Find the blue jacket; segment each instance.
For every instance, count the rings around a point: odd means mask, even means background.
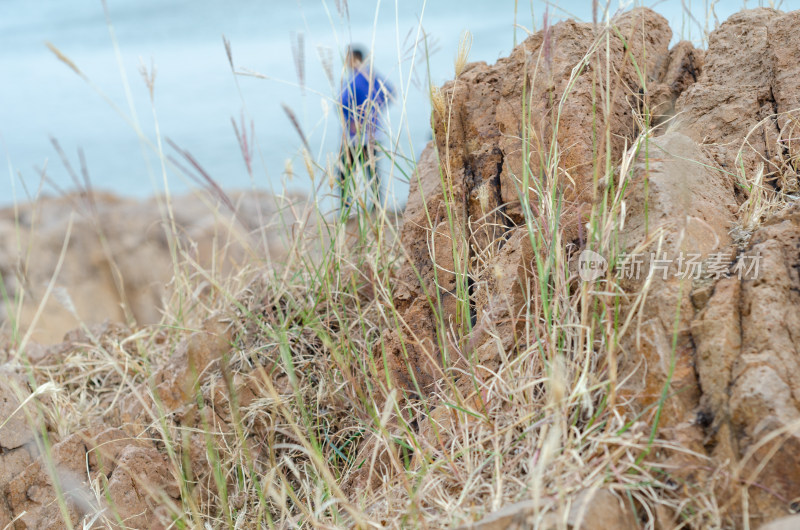
[[[378,131],[378,124],[380,112],[387,102],[388,98],[394,94],[393,88],[378,74],[369,71],[366,66],[351,72],[347,78],[343,80],[340,98],[340,104],[342,108],[345,131],[349,142],[365,144],[374,139]]]

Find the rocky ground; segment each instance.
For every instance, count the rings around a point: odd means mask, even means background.
[[[122,198],[100,192],[44,199],[0,210],[0,274],[6,291],[0,302],[0,333],[21,335],[31,330],[31,339],[43,344],[59,343],[66,333],[82,323],[94,324],[106,321],[145,325],[161,321],[168,284],[175,275],[173,253],[190,268],[231,272],[256,258],[280,260],[286,253],[287,235],[305,207],[305,198],[297,196],[279,200],[267,193],[231,193],[235,213],[211,195],[199,193],[171,198],[171,214],[166,210],[162,197],[143,201]]]
[[[433,95],[435,139],[421,156],[399,234],[406,258],[392,275],[391,304],[405,325],[380,330],[380,359],[390,382],[410,400],[431,406],[412,423],[421,444],[405,465],[417,469],[439,450],[455,451],[455,441],[442,441],[436,430],[459,422],[440,397],[452,367],[466,373],[474,356],[477,380],[486,381],[525,355],[531,312],[545,316],[542,277],[533,229],[561,253],[561,274],[572,290],[618,296],[619,339],[586,369],[590,383],[607,376],[613,388],[604,400],[632,435],[658,437],[660,450],[640,456],[670,473],[660,486],[674,502],[668,506],[626,495],[619,470],[609,467],[596,488],[565,487],[531,502],[522,484],[548,446],[540,441],[532,463],[513,466],[505,493],[481,505],[486,518],[467,516],[471,528],[800,528],[800,397],[800,204],[798,194],[800,91],[800,13],[761,8],[735,14],[711,34],[705,51],[683,42],[670,47],[672,33],[665,19],[649,10],[636,10],[616,18],[609,38],[597,40],[598,28],[568,20],[536,33],[495,64],[471,63]],[[255,458],[250,464],[262,474],[300,472],[276,456],[276,447],[292,445],[295,457],[309,448],[286,442],[290,427],[261,412],[287,406],[300,393],[291,373],[274,368],[287,352],[257,338],[259,326],[271,326],[291,302],[262,278],[241,291],[226,311],[208,317],[199,331],[132,337],[129,327],[108,323],[70,332],[62,343],[27,348],[27,367],[11,342],[0,391],[0,524],[23,528],[62,527],[64,519],[87,526],[167,527],[174,512],[203,511],[221,502],[243,512],[245,497],[220,493],[245,479],[218,475],[207,444],[236,438]],[[131,205],[107,200],[114,207],[74,224],[72,239],[83,251],[63,263],[63,285],[89,295],[70,294],[78,313],[132,323],[119,308],[123,302],[139,323],[158,321],[159,290],[171,269],[168,246],[146,215],[124,214]],[[646,256],[640,266],[651,271],[659,255],[691,254],[703,274],[680,274],[685,264],[673,260],[658,274],[609,279],[630,263],[618,259],[595,284],[581,284],[579,254],[594,240],[588,221],[609,204],[602,197],[617,197],[622,219],[613,233],[622,253]],[[36,217],[48,244],[32,243],[26,271],[0,268],[12,294],[24,283],[36,301],[52,273],[64,235],[64,201],[44,202],[23,212],[24,228]],[[352,516],[348,525],[382,525],[375,513],[391,512],[391,502],[374,503],[353,515],[361,497],[389,482],[392,460],[372,457],[371,464],[347,474],[330,492]],[[325,386],[329,343],[316,344],[312,327],[298,332],[296,348],[314,353],[304,358],[304,375],[322,416],[336,410],[357,415],[341,397],[366,382],[347,379],[335,390]],[[176,221],[196,241],[213,239],[219,219],[194,215],[190,202],[176,208]],[[69,414],[88,407],[64,402],[46,381],[76,390],[98,413],[91,422]],[[559,211],[551,211],[541,189],[560,190]],[[109,353],[132,362],[91,370],[86,363],[102,365]],[[152,347],[152,374],[135,365],[148,347]],[[198,245],[189,253],[208,264],[219,258]],[[447,477],[454,490],[468,491],[456,468]],[[485,389],[470,398],[485,412],[490,395]],[[22,327],[30,325],[33,305],[23,302]],[[74,323],[52,312],[59,334]],[[114,518],[97,519],[105,504],[116,507]],[[182,461],[188,481],[175,479],[174,464]],[[613,160],[611,172],[597,172],[598,159]],[[303,525],[307,514],[300,512],[283,526]],[[365,302],[378,297],[377,288],[358,292]],[[112,249],[95,245],[99,226]],[[452,379],[453,387],[469,387],[469,378]],[[711,507],[693,503],[699,490]],[[391,412],[387,395],[376,409]],[[375,279],[381,271],[353,271]],[[453,333],[443,333],[436,323],[445,321]],[[536,184],[522,178],[531,166]],[[47,410],[63,407],[61,421]],[[385,464],[383,479],[372,471]],[[367,440],[356,450],[369,454]],[[116,269],[126,281],[120,290]]]

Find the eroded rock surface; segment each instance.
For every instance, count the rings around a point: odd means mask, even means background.
[[[758,256],[758,277],[731,277],[718,282],[708,303],[694,321],[692,331],[697,348],[696,355],[700,386],[703,392],[702,413],[707,419],[706,444],[719,461],[730,459],[742,465],[736,478],[761,485],[750,489],[751,509],[767,520],[787,513],[800,488],[800,465],[796,456],[800,450],[800,278],[800,207],[796,205],[789,210],[770,219],[753,236],[749,246],[739,259]]]
[[[698,271],[712,257],[722,255],[725,268],[732,258],[731,241],[728,231],[734,222],[737,206],[731,177],[715,169],[695,141],[680,132],[672,131],[649,141],[647,163],[641,158],[634,167],[633,175],[626,194],[628,208],[622,240],[629,262],[619,266],[622,286],[633,296],[627,300],[633,305],[637,293],[645,293],[630,333],[623,338],[620,371],[623,395],[642,410],[659,402],[665,384],[669,382],[670,395],[660,421],[661,432],[672,431],[671,437],[680,440],[682,445],[698,449],[694,412],[699,398],[691,324],[694,314],[691,295],[693,285],[704,273]]]
[[[795,111],[800,107],[800,88],[797,79],[800,67],[795,59],[800,51],[800,41],[793,30],[800,21],[800,12],[783,13],[766,7],[736,13],[711,34],[703,71],[698,80],[685,90],[676,103],[678,127],[699,143],[711,154],[719,168],[730,173],[752,175],[763,163],[766,172],[784,188],[797,190],[796,172],[799,141],[794,133],[797,128]]]
[[[658,430],[662,436],[724,468],[726,480],[713,479],[728,504],[722,507],[727,525],[743,525],[740,486],[748,484],[750,526],[756,526],[796,509],[800,480],[797,463],[800,410],[798,399],[800,325],[798,213],[796,207],[765,221],[743,250],[743,230],[749,193],[781,194],[778,202],[792,201],[798,186],[800,95],[800,39],[792,28],[800,27],[800,13],[761,8],[737,13],[712,33],[705,53],[684,42],[667,49],[671,34],[664,20],[648,10],[636,10],[617,19],[618,39],[610,38],[609,59],[621,82],[606,102],[602,87],[592,92],[594,62],[588,52],[594,36],[592,27],[566,21],[536,34],[494,65],[472,64],[434,96],[435,139],[422,156],[411,188],[401,236],[409,258],[400,273],[394,299],[404,316],[405,333],[385,333],[386,357],[396,383],[411,394],[435,392],[439,376],[473,354],[479,367],[494,370],[512,356],[526,311],[536,312],[537,276],[527,227],[523,226],[527,201],[532,219],[541,217],[534,190],[540,182],[556,182],[563,193],[562,232],[548,235],[566,250],[583,246],[582,224],[594,202],[596,153],[608,150],[615,161],[636,141],[643,120],[658,126],[642,145],[625,192],[626,215],[621,237],[623,250],[667,254],[672,264],[645,282],[652,257],[642,263],[643,276],[623,283],[630,305],[644,288],[648,294],[634,310],[638,313],[620,347],[621,403],[638,412],[653,410],[665,396]],[[708,460],[688,457],[686,451],[675,463],[676,475],[692,484],[712,480]],[[707,271],[714,261],[715,274],[680,276],[678,257],[689,254]],[[736,278],[744,259],[760,255],[761,276],[748,279]],[[607,125],[612,130],[610,146],[589,133]],[[521,194],[525,166],[530,168],[528,198]],[[523,89],[530,125],[523,130]],[[641,76],[632,68],[631,57],[641,66]],[[593,106],[612,110],[592,114]],[[557,164],[547,157],[559,151]]]
[[[672,33],[665,19],[650,10],[634,10],[615,19],[616,32],[607,50],[612,69],[620,75],[614,86],[605,87],[598,55],[605,57],[605,39],[595,53],[589,53],[595,37],[592,25],[566,21],[531,36],[508,56],[491,65],[472,63],[434,99],[435,142],[426,147],[411,185],[401,238],[410,258],[399,274],[395,302],[404,315],[405,332],[402,338],[396,333],[386,337],[386,358],[398,383],[411,393],[431,391],[440,371],[459,362],[448,343],[479,351],[489,334],[480,332],[482,324],[504,323],[498,335],[512,343],[518,316],[535,282],[531,269],[532,249],[522,222],[526,199],[521,191],[526,181],[533,215],[538,215],[535,180],[552,181],[564,192],[563,223],[567,239],[581,241],[581,221],[588,217],[592,201],[595,159],[607,148],[603,136],[592,141],[590,131],[603,129],[607,119],[611,130],[609,150],[616,159],[639,133],[634,115],[650,98],[645,89],[651,82],[660,106],[669,106],[702,67],[701,55],[684,43],[671,55],[668,46]],[[477,326],[481,337],[464,338],[469,319]],[[441,304],[444,322],[436,324],[431,307]],[[549,154],[557,149],[561,153],[557,164],[549,162]],[[527,126],[523,129],[523,92],[526,97]],[[458,278],[470,277],[459,286]],[[593,112],[593,106],[609,110]],[[491,364],[488,353],[482,360]]]

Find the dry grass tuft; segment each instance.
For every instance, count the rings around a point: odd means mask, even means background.
[[[454,63],[455,71],[455,77],[458,78],[463,72],[468,60],[472,45],[473,39],[472,34],[466,30],[462,33]]]

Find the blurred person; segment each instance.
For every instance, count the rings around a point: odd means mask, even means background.
[[[371,189],[374,196],[370,202],[377,201],[382,203],[380,179],[377,166],[376,149],[376,140],[379,133],[379,125],[380,113],[394,94],[392,86],[373,69],[371,64],[365,62],[365,50],[351,45],[347,50],[345,62],[347,70],[343,80],[339,101],[342,112],[343,131],[338,176],[342,211],[348,210],[351,206],[354,170],[360,164],[367,180],[367,189]]]

